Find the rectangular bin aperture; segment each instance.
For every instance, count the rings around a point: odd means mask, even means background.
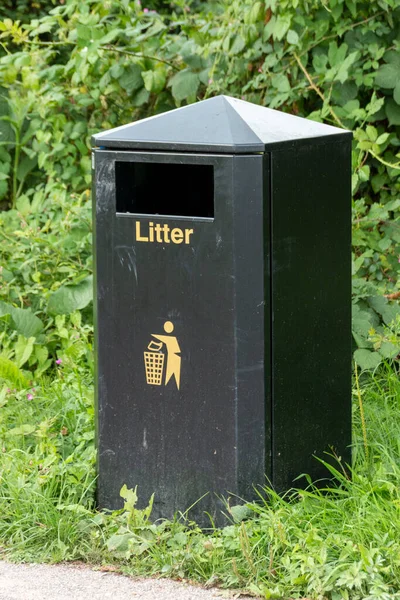
[[[206,524],[205,511],[221,522],[222,496],[232,503],[254,498],[255,489],[270,482],[279,492],[289,489],[300,474],[307,473],[315,480],[330,476],[316,456],[335,462],[338,456],[344,465],[350,461],[351,424],[350,245],[350,169],[351,133],[231,98],[220,96],[94,136],[94,163],[96,390],[98,460],[98,500],[100,507],[121,507],[120,488],[137,486],[142,507],[155,492],[153,518],[169,517],[194,505],[188,516]]]
[[[214,177],[212,165],[203,165],[179,163],[147,162],[133,162],[117,161],[115,167],[116,197],[116,209],[118,213],[129,213],[171,216],[202,217],[212,218],[214,214]]]

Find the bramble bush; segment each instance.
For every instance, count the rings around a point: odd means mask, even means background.
[[[179,0],[157,13],[158,4],[143,6],[138,0],[111,2],[69,0],[28,23],[6,17],[0,24],[0,200],[12,209],[1,217],[4,231],[15,231],[11,241],[2,241],[3,286],[0,291],[0,314],[7,324],[7,359],[15,359],[15,345],[31,339],[32,354],[20,365],[39,374],[46,363],[45,352],[54,358],[61,346],[53,341],[57,337],[54,310],[64,314],[86,307],[90,300],[90,223],[87,192],[90,181],[90,134],[222,92],[274,108],[354,130],[353,162],[353,280],[355,360],[363,369],[374,368],[384,360],[396,359],[400,352],[399,333],[398,281],[400,254],[400,213],[399,182],[400,70],[399,47],[400,9],[397,0],[362,1],[358,0],[280,0],[191,3]],[[31,328],[16,327],[15,308],[26,311],[19,314],[32,321]],[[22,256],[26,250],[24,268],[10,269],[15,255]],[[85,312],[84,323],[90,324],[90,311]],[[77,297],[77,302],[64,301],[64,296]],[[28,256],[33,245],[35,261]]]

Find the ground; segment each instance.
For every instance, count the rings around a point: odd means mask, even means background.
[[[137,600],[207,600],[215,600],[219,598],[240,598],[244,600],[248,596],[239,596],[231,592],[215,589],[207,589],[165,579],[133,579],[111,572],[95,571],[85,565],[55,565],[13,564],[1,560],[0,565],[0,600],[56,600],[82,600],[91,599],[108,600],[127,600],[131,598]]]

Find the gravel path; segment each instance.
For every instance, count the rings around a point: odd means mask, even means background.
[[[4,561],[0,561],[0,600],[134,600],[217,600],[223,598],[239,598],[224,591],[215,589],[206,589],[163,579],[134,579],[108,572],[94,571],[85,566],[59,565],[12,564]],[[249,597],[239,596],[243,599]]]

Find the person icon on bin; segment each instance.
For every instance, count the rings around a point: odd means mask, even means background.
[[[171,378],[174,376],[178,390],[180,385],[181,358],[179,355],[180,351],[180,347],[176,337],[171,335],[174,330],[174,324],[170,321],[166,321],[164,324],[164,330],[167,335],[151,334],[151,336],[161,342],[157,349],[161,352],[162,345],[165,345],[166,353],[166,368],[165,381],[164,385],[167,385]],[[162,379],[161,380],[162,373],[159,372],[157,378],[152,377],[151,380],[147,376],[148,383],[159,385],[161,385]],[[153,350],[155,343],[151,341],[147,349]],[[145,361],[151,360],[149,356],[150,352],[145,352]],[[162,370],[163,364],[163,360],[157,363],[159,364],[158,371]],[[148,363],[146,363],[146,368],[148,367]]]

